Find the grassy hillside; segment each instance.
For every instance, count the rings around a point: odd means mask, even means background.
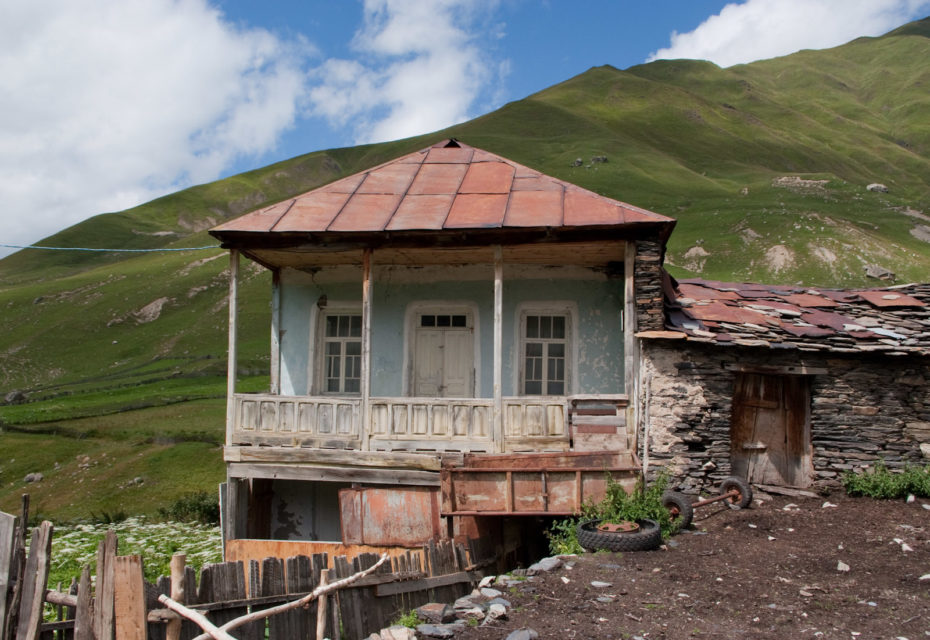
[[[123,212],[100,215],[45,239],[46,246],[173,248],[215,245],[205,230],[219,222],[451,136],[593,190],[679,219],[669,246],[667,261],[674,274],[816,285],[869,286],[865,268],[872,264],[894,272],[898,281],[928,280],[930,271],[930,68],[930,19],[911,23],[881,38],[862,38],[843,46],[723,69],[702,61],[660,61],[623,70],[601,66],[492,113],[441,132],[391,143],[317,152],[177,193]],[[210,488],[224,476],[220,452],[225,384],[227,257],[220,249],[194,251],[136,254],[23,250],[0,261],[0,400],[13,390],[26,394],[27,403],[0,407],[0,509],[15,510],[19,494],[28,489],[39,510],[64,519],[104,512],[151,511],[193,488]],[[241,389],[263,389],[268,369],[269,274],[249,264],[243,274],[240,354]],[[23,476],[39,471],[44,481],[25,486]],[[888,193],[867,191],[873,181],[888,186]]]

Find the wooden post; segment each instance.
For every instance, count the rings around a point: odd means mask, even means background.
[[[142,558],[138,554],[128,556],[116,556],[114,566],[114,609],[116,613],[115,620],[115,640],[146,640],[147,624],[147,618]]]
[[[84,565],[78,585],[77,604],[75,615],[74,637],[73,640],[94,640],[93,627],[94,622],[93,617],[90,571],[89,565]]]
[[[327,614],[328,602],[328,596],[324,593],[318,600],[317,616],[316,623],[316,640],[324,640],[325,636]],[[320,577],[319,587],[322,587],[328,584],[328,570],[322,570]]]
[[[94,617],[93,632],[96,640],[111,640],[114,636],[114,574],[117,540],[115,532],[111,528],[99,544],[97,554],[97,575],[96,592],[94,604]]]
[[[640,386],[638,378],[640,374],[639,351],[639,344],[635,334],[637,330],[635,290],[634,272],[635,268],[636,246],[635,241],[625,241],[624,268],[623,317],[624,373],[624,392],[629,399],[627,410],[627,424],[632,426],[632,436],[629,445],[632,450],[636,451],[640,424],[640,401],[639,392]]]
[[[370,393],[371,367],[371,293],[372,289],[371,274],[371,259],[372,253],[371,249],[365,249],[363,254],[362,311],[362,367],[360,384],[361,390],[360,425],[361,449],[367,451],[370,447],[370,431],[368,423]]]
[[[280,276],[280,269],[274,269],[272,273],[271,323],[271,342],[270,365],[270,392],[275,395],[280,394],[280,341],[281,319],[280,315],[281,301]]]
[[[186,555],[178,553],[173,555],[170,562],[171,585],[170,592],[171,599],[181,604],[187,604],[184,579],[186,560]],[[181,632],[181,619],[168,621],[166,631],[166,640],[179,640]]]
[[[503,332],[502,310],[503,302],[503,267],[502,248],[499,244],[494,249],[494,302],[493,333],[493,395],[494,399],[493,414],[493,428],[494,447],[497,452],[504,452],[504,434],[502,400],[502,376],[503,356],[502,352]]]
[[[228,352],[227,375],[227,404],[226,427],[226,446],[232,445],[235,424],[236,402],[235,397],[237,365],[237,312],[239,257],[239,251],[231,248],[230,255],[230,273],[228,302],[229,312]]]
[[[15,636],[19,640],[33,640],[39,637],[39,629],[42,622],[42,617],[46,584],[48,576],[53,526],[49,521],[43,521],[33,532],[28,556],[23,576],[22,598],[20,602],[17,630]]]
[[[7,619],[7,600],[12,582],[11,575],[13,569],[14,543],[16,532],[16,518],[9,514],[0,512],[0,640],[6,640],[5,623]]]

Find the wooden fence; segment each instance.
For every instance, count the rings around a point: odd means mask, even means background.
[[[0,515],[0,640],[189,640],[203,633],[198,626],[163,606],[157,599],[161,593],[205,615],[217,627],[247,613],[263,610],[305,596],[325,580],[328,584],[373,566],[380,556],[364,553],[353,559],[325,554],[215,564],[203,566],[199,579],[180,555],[172,559],[172,575],[159,578],[154,585],[144,581],[142,559],[138,556],[117,556],[117,538],[111,530],[98,549],[95,581],[91,579],[89,566],[84,568],[81,578],[74,581],[66,593],[46,588],[53,526],[46,521],[33,530],[28,557],[24,551],[25,529],[16,522],[26,522],[27,507],[23,519]],[[259,620],[229,631],[240,640],[290,640],[326,638],[362,639],[384,627],[401,614],[428,602],[450,602],[470,591],[478,576],[475,550],[445,541],[399,555],[349,586],[305,606]],[[56,613],[57,621],[44,620],[50,611]]]

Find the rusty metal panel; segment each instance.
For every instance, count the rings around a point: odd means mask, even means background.
[[[484,162],[471,164],[458,190],[460,194],[505,194],[510,192],[514,177],[514,166],[500,160],[495,162]]]
[[[856,291],[857,294],[871,304],[877,307],[900,307],[904,306],[923,307],[927,306],[925,303],[911,296],[885,290],[878,290],[874,291]]]
[[[340,513],[343,543],[383,546],[397,546],[416,547],[441,537],[439,510],[439,493],[435,487],[367,487],[343,489],[339,492]]]
[[[350,198],[341,212],[329,227],[328,231],[367,231],[383,229],[396,209],[401,199],[401,195],[391,194],[356,194]]]
[[[621,224],[623,220],[623,213],[619,203],[576,188],[566,188],[564,202],[564,226],[605,225]]]
[[[274,227],[274,231],[278,232],[297,231],[321,231],[326,229],[342,209],[349,197],[348,193],[328,192],[315,192],[297,198],[293,206]]]
[[[266,232],[270,231],[292,205],[295,200],[291,199],[270,206],[240,217],[215,227],[215,230],[220,232],[229,231]]]
[[[801,307],[836,307],[838,303],[831,299],[818,295],[803,293],[796,293],[784,297],[784,300],[789,303]]]
[[[420,167],[416,164],[392,163],[371,171],[356,190],[356,194],[405,194],[413,179]]]
[[[501,227],[504,216],[508,198],[507,194],[460,194],[455,198],[448,218],[445,223],[444,228],[448,229],[461,228],[494,228]]]
[[[423,164],[410,187],[408,195],[417,195],[442,194],[448,195],[457,193],[468,168],[466,164]]]
[[[513,191],[510,202],[504,221],[504,226],[553,227],[562,226],[562,191]]]

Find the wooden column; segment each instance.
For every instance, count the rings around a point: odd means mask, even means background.
[[[502,344],[503,324],[502,320],[503,292],[503,267],[502,248],[499,244],[494,249],[494,315],[493,324],[493,394],[494,398],[493,417],[493,435],[496,451],[503,452],[504,448],[504,433],[502,403],[502,367],[503,363]]]
[[[280,280],[280,269],[274,269],[272,275],[271,321],[270,383],[270,392],[275,395],[280,394],[280,338],[281,320],[280,311],[281,303]]]
[[[227,382],[226,445],[232,445],[232,437],[235,426],[235,420],[236,404],[235,400],[237,361],[237,307],[239,263],[239,251],[231,248],[230,255],[229,293],[228,299],[229,315]]]
[[[363,254],[362,311],[362,367],[360,384],[361,390],[360,425],[361,446],[362,450],[370,450],[370,430],[368,424],[371,373],[371,294],[372,290],[371,273],[371,259],[372,253],[371,249],[366,249]]]
[[[637,330],[637,321],[635,287],[634,278],[636,247],[635,241],[626,241],[624,261],[623,325],[624,365],[624,392],[629,398],[627,409],[627,424],[632,426],[631,449],[636,450],[640,426],[640,389],[639,378],[640,374],[639,351],[639,344],[635,334]]]

